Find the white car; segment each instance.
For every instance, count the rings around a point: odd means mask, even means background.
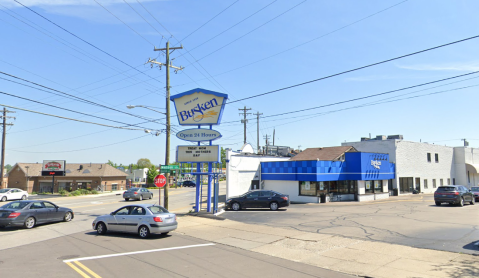
[[[3,189],[0,189],[0,201],[3,202],[7,201],[8,200],[24,200],[28,199],[28,192],[17,188],[7,188]]]

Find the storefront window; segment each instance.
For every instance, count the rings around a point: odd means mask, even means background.
[[[316,182],[304,181],[302,181],[298,184],[300,184],[300,190],[299,195],[314,196],[318,195],[317,194]]]
[[[382,180],[375,180],[374,183],[374,192],[377,193],[382,193],[383,191],[383,189]]]
[[[365,181],[365,193],[374,193],[373,190],[372,181]]]
[[[347,181],[338,181],[338,192],[342,194],[348,194],[349,181],[345,180]]]
[[[319,189],[320,191],[327,190],[327,188],[325,186],[325,182],[319,182]]]
[[[350,180],[349,183],[349,193],[351,194],[355,194],[357,191],[357,181],[353,180]]]

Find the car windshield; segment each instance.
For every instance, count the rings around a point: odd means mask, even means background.
[[[442,191],[444,192],[451,191],[455,191],[456,189],[456,187],[440,187],[436,190],[438,191]]]
[[[479,187],[471,187],[471,191],[475,192],[479,192]]]
[[[28,202],[22,202],[16,201],[18,202],[12,202],[7,204],[3,206],[2,207],[2,208],[7,209],[22,209],[28,205],[30,203]]]
[[[0,189],[0,193],[5,193],[9,191],[11,189]]]
[[[140,189],[138,188],[131,188],[126,191],[137,191]]]
[[[160,206],[151,206],[147,208],[154,214],[165,213],[169,213],[169,211],[164,208]]]

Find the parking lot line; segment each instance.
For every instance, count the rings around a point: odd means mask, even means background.
[[[204,244],[192,245],[175,247],[167,248],[156,249],[139,251],[122,253],[111,254],[109,255],[104,255],[88,257],[78,258],[74,259],[64,260],[65,263],[82,261],[86,260],[90,260],[106,258],[121,256],[125,256],[137,254],[156,252],[175,250],[182,249],[200,247],[216,245],[213,243],[207,243],[209,244]]]
[[[85,273],[70,262],[66,262],[66,264],[82,276],[82,277],[87,278],[92,278],[89,276]]]

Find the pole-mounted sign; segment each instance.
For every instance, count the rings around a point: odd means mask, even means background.
[[[42,176],[64,176],[65,174],[65,167],[66,163],[65,160],[45,160],[43,161],[42,170]]]

